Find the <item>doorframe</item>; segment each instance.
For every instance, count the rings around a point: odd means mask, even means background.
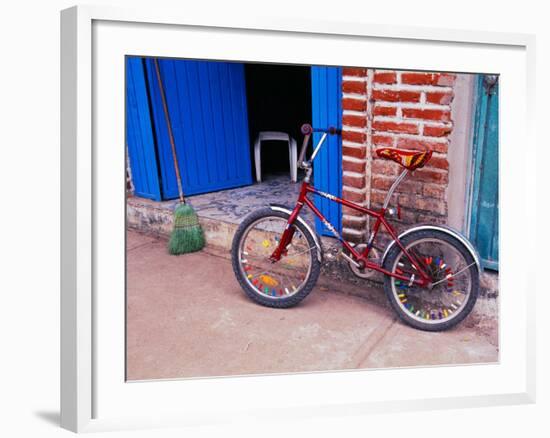
[[[449,181],[447,189],[448,197],[448,225],[467,234],[469,233],[469,202],[472,166],[472,154],[476,108],[476,75],[464,74],[458,74],[454,88],[454,96],[451,106],[454,127],[451,133],[447,159],[449,164]]]
[[[479,75],[476,74],[473,85],[472,114],[471,130],[468,157],[467,179],[465,205],[464,230],[465,234],[470,238],[471,226],[471,221],[473,206],[474,167],[474,163],[476,151],[475,150],[476,146],[475,141],[478,124],[477,120],[479,111]]]

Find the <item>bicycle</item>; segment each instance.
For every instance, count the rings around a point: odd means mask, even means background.
[[[338,240],[342,248],[340,252],[356,275],[363,277],[368,269],[384,273],[384,291],[392,307],[403,322],[415,328],[430,331],[447,330],[460,322],[471,312],[478,297],[481,268],[479,257],[473,245],[459,232],[449,227],[438,225],[419,225],[398,234],[386,218],[386,214],[393,212],[388,206],[394,191],[409,173],[424,166],[431,158],[433,152],[390,148],[380,148],[375,151],[378,157],[393,160],[404,168],[388,190],[381,209],[375,210],[318,190],[311,183],[314,160],[328,135],[337,135],[341,132],[333,127],[326,129],[314,128],[305,123],[301,129],[304,138],[297,164],[305,173],[296,205],[293,209],[273,204],[248,214],[238,227],[232,242],[232,263],[234,272],[245,293],[254,301],[262,305],[277,308],[287,308],[298,304],[311,292],[317,281],[324,255],[320,239],[309,224],[300,216],[301,209],[306,205]],[[355,245],[346,241],[309,198],[309,194],[317,195],[358,211],[375,219],[366,244]],[[370,253],[375,251],[374,242],[382,225],[392,238],[379,262],[373,261]],[[322,135],[309,160],[304,159],[312,132],[320,132]]]

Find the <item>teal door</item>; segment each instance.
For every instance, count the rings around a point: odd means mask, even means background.
[[[499,210],[498,206],[499,190],[498,183],[499,169],[498,160],[499,130],[498,105],[499,107],[498,75],[479,75],[477,85],[477,104],[475,120],[473,147],[473,166],[470,202],[470,221],[469,232],[470,238],[480,254],[484,268],[498,270],[499,232]]]

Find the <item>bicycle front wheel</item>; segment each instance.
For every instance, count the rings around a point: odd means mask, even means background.
[[[289,214],[264,208],[249,214],[240,225],[235,234],[232,245],[232,262],[234,273],[241,286],[248,296],[256,302],[265,306],[283,308],[294,306],[306,297],[313,288],[319,275],[321,264],[317,256],[317,248],[313,237],[303,225],[296,221],[293,225],[293,233],[291,241],[282,255],[279,261],[273,262],[270,258],[276,248],[288,222]]]
[[[436,230],[419,230],[409,234],[401,240],[402,244],[417,261],[431,278],[431,286],[422,288],[411,281],[405,281],[389,276],[385,277],[384,287],[387,297],[395,311],[404,322],[413,327],[429,331],[439,331],[449,329],[463,320],[471,311],[478,297],[479,283],[479,272],[474,259],[464,244],[458,239],[446,233]],[[390,250],[384,263],[384,268],[391,272],[410,277],[418,277],[416,269],[398,245],[394,245]]]

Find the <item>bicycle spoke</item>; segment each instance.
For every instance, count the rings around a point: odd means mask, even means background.
[[[474,262],[457,272],[452,274],[451,276],[451,274],[443,279],[438,281],[434,283],[432,283],[432,286],[434,286],[438,284],[448,280],[448,279],[455,278],[459,275],[465,272],[466,272],[466,270],[477,264]]]
[[[279,238],[283,233],[288,223],[285,219],[272,217],[259,221],[251,226],[243,238],[241,246],[241,264],[248,282],[256,291],[271,298],[284,297],[292,295],[300,290],[308,276],[311,268],[312,252],[317,247],[308,245],[306,238],[299,230],[295,231],[291,241],[287,247],[287,251],[282,254],[280,260],[274,262],[271,258],[273,252],[279,243]]]
[[[413,243],[406,249],[432,279],[430,287],[421,287],[402,280],[391,278],[393,291],[400,306],[413,318],[426,323],[438,323],[452,318],[455,313],[460,310],[467,300],[470,288],[469,277],[455,278],[468,270],[472,265],[463,266],[463,258],[452,246],[436,239],[426,239]],[[395,263],[394,272],[403,275],[414,275],[414,266],[405,254],[401,251]]]

